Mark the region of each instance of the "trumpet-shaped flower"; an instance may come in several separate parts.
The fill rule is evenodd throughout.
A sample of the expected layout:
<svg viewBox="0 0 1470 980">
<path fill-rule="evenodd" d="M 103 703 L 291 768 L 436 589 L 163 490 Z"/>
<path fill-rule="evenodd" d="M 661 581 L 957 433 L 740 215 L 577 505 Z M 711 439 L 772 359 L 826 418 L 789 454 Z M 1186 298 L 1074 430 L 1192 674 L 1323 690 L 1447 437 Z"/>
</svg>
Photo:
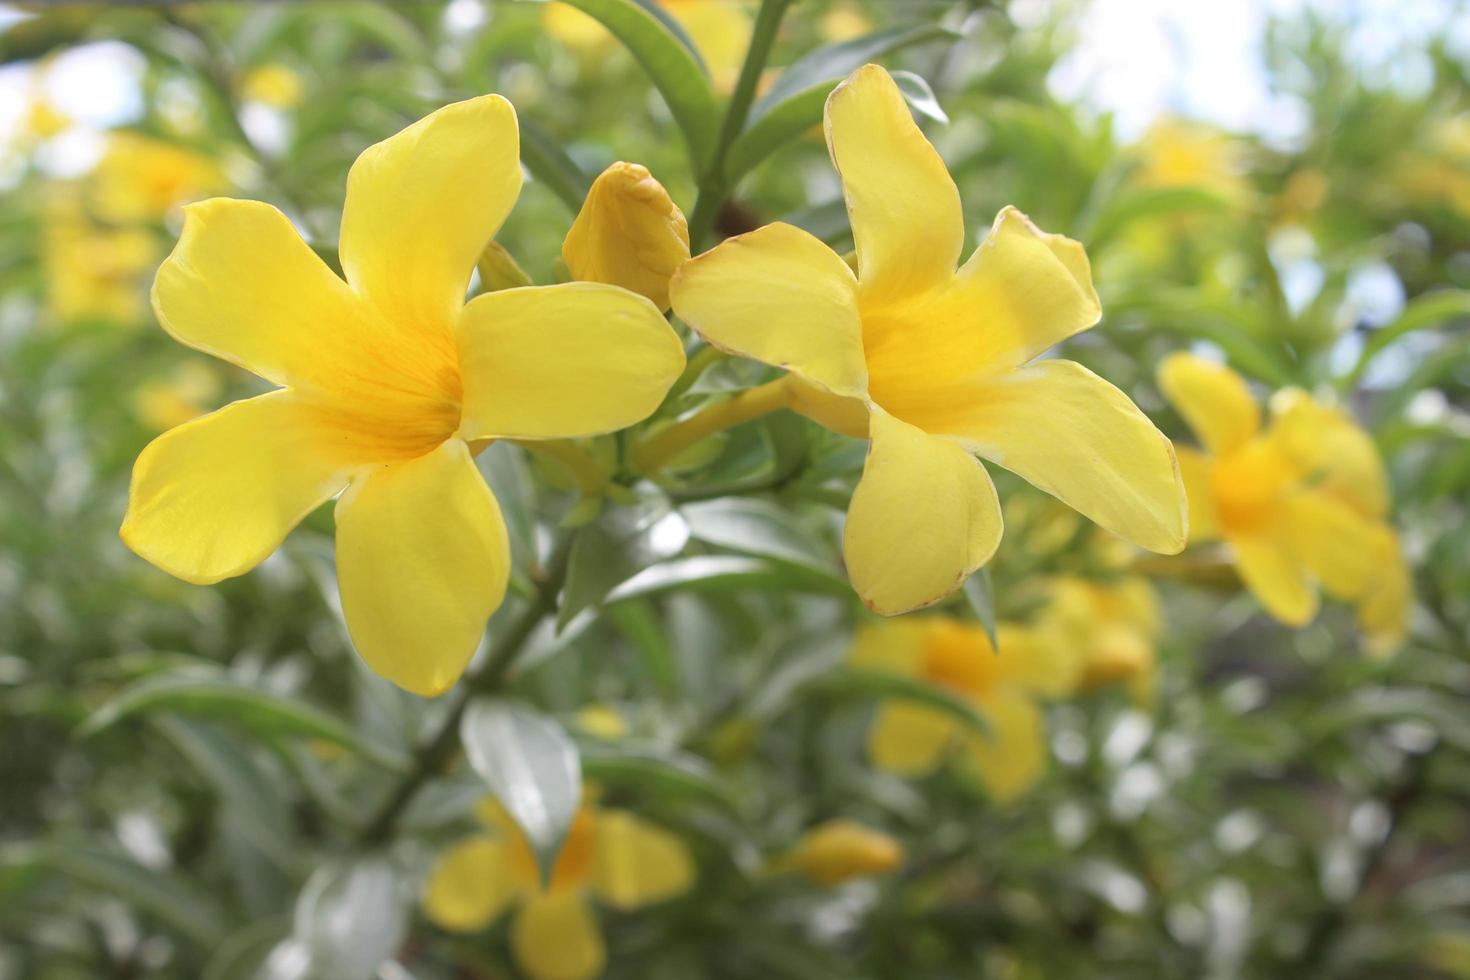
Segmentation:
<svg viewBox="0 0 1470 980">
<path fill-rule="evenodd" d="M 464 301 L 471 270 L 518 196 L 521 178 L 515 110 L 497 95 L 446 106 L 360 155 L 350 172 L 340 237 L 345 282 L 323 263 L 276 208 L 257 202 L 217 199 L 188 207 L 182 237 L 154 281 L 153 302 L 161 325 L 179 341 L 252 371 L 279 388 L 168 431 L 144 449 L 135 466 L 122 537 L 139 555 L 186 581 L 205 585 L 248 571 L 270 554 L 303 516 L 337 494 L 337 563 L 343 612 L 355 647 L 374 670 L 412 692 L 434 696 L 454 684 L 477 647 L 487 618 L 503 598 L 509 571 L 508 539 L 498 506 L 472 459 L 471 444 L 494 438 L 554 439 L 608 432 L 641 420 L 656 407 L 685 362 L 679 341 L 652 303 L 619 287 L 588 283 L 501 290 Z"/>
<path fill-rule="evenodd" d="M 987 238 L 957 270 L 965 235 L 958 193 L 939 156 L 917 127 L 897 86 L 883 69 L 870 65 L 858 70 L 829 96 L 825 112 L 827 142 L 843 185 L 857 249 L 858 274 L 816 237 L 780 222 L 728 241 L 683 265 L 672 284 L 673 309 L 713 346 L 782 367 L 794 375 L 808 414 L 840 430 L 851 426 L 871 441 L 865 469 L 848 512 L 843 546 L 850 576 L 863 601 L 878 613 L 894 614 L 933 603 L 953 591 L 994 553 L 1003 525 L 995 488 L 976 455 L 1002 465 L 1116 533 L 1154 551 L 1176 553 L 1184 545 L 1186 507 L 1171 444 L 1121 391 L 1073 361 L 1034 359 L 1049 347 L 1097 323 L 1101 312 L 1081 245 L 1040 231 L 1016 209 L 1004 209 Z"/>
<path fill-rule="evenodd" d="M 492 832 L 465 838 L 440 855 L 425 885 L 422 904 L 429 919 L 443 928 L 458 932 L 480 932 L 515 905 L 510 934 L 511 948 L 519 967 L 536 980 L 580 980 L 601 974 L 606 958 L 604 941 L 589 901 L 592 896 L 619 910 L 632 910 L 672 898 L 688 890 L 694 879 L 694 863 L 681 838 L 624 810 L 584 806 L 578 813 L 546 883 L 542 883 L 532 851 L 519 830 L 496 804 L 481 807 L 481 816 Z"/>
<path fill-rule="evenodd" d="M 1375 647 L 1395 645 L 1410 604 L 1408 577 L 1393 532 L 1385 520 L 1390 498 L 1385 470 L 1370 437 L 1338 409 L 1317 403 L 1301 390 L 1283 389 L 1272 399 L 1270 424 L 1262 425 L 1260 410 L 1242 378 L 1229 369 L 1188 354 L 1174 354 L 1160 364 L 1160 387 L 1201 441 L 1202 451 L 1179 449 L 1179 459 L 1188 490 L 1193 542 L 1224 541 L 1229 545 L 1242 580 L 1270 614 L 1287 625 L 1301 626 L 1313 619 L 1319 606 L 1318 585 L 1333 598 L 1360 603 Z"/>
<path fill-rule="evenodd" d="M 1035 696 L 1066 688 L 1037 669 L 1034 658 L 1052 651 L 1047 638 L 1023 627 L 1005 624 L 998 631 L 999 655 L 981 625 L 935 616 L 916 616 L 870 624 L 859 631 L 848 661 L 854 667 L 895 673 L 925 681 L 971 703 L 990 726 L 987 736 L 973 732 L 959 719 L 933 706 L 897 699 L 882 702 L 868 735 L 869 757 L 879 769 L 905 776 L 922 775 L 936 769 L 952 749 L 958 749 L 973 765 L 989 793 L 1002 803 L 1018 798 L 1041 776 L 1046 764 L 1045 726 Z M 1069 670 L 1062 655 L 1049 658 L 1060 669 Z"/>
<path fill-rule="evenodd" d="M 884 874 L 898 867 L 904 859 L 904 848 L 900 842 L 888 835 L 850 819 L 835 818 L 806 831 L 777 864 L 777 869 L 802 874 L 825 886 L 836 886 L 852 880 Z"/>
<path fill-rule="evenodd" d="M 146 281 L 163 248 L 155 235 L 137 226 L 112 226 L 96 222 L 88 213 L 79 188 L 71 185 L 56 186 L 43 200 L 42 215 L 44 223 L 40 255 L 45 274 L 46 307 L 49 318 L 59 323 L 95 320 L 134 326 L 146 318 Z"/>
<path fill-rule="evenodd" d="M 1048 600 L 1036 627 L 1052 632 L 1053 646 L 1070 651 L 1079 663 L 1076 690 L 1088 691 L 1119 683 L 1127 684 L 1137 701 L 1146 702 L 1151 698 L 1156 664 L 1156 646 L 1160 625 L 1158 595 L 1146 578 L 1127 576 L 1107 581 L 1097 581 L 1064 575 L 1046 582 Z"/>
<path fill-rule="evenodd" d="M 165 141 L 131 132 L 117 132 L 110 136 L 103 156 L 92 175 L 92 204 L 99 216 L 110 222 L 157 221 L 179 206 L 217 192 L 227 185 L 219 164 L 195 151 Z"/>
<path fill-rule="evenodd" d="M 594 182 L 563 244 L 562 255 L 574 280 L 620 285 L 648 298 L 663 311 L 669 308 L 669 280 L 680 265 L 689 258 L 689 235 L 685 217 L 662 186 L 645 167 L 634 163 L 617 162 L 608 167 Z"/>
</svg>

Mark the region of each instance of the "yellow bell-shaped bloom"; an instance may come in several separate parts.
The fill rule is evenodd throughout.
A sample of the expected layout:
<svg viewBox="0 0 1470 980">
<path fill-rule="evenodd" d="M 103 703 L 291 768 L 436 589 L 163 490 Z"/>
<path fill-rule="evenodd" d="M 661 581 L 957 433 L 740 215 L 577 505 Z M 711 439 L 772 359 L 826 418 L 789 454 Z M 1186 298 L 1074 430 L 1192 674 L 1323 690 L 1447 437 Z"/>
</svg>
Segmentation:
<svg viewBox="0 0 1470 980">
<path fill-rule="evenodd" d="M 91 176 L 91 203 L 99 217 L 111 222 L 157 221 L 177 207 L 222 190 L 227 184 L 219 164 L 195 151 L 161 140 L 131 132 L 118 132 L 110 136 L 103 156 Z"/>
<path fill-rule="evenodd" d="M 1165 359 L 1158 374 L 1161 388 L 1199 438 L 1203 451 L 1179 449 L 1180 464 L 1188 488 L 1192 542 L 1226 541 L 1242 580 L 1270 614 L 1287 625 L 1301 626 L 1313 619 L 1319 606 L 1318 585 L 1333 598 L 1362 603 L 1374 634 L 1385 644 L 1401 634 L 1409 603 L 1407 574 L 1385 517 L 1389 504 L 1388 484 L 1381 460 L 1369 436 L 1338 409 L 1318 403 L 1299 390 L 1285 389 L 1272 398 L 1270 424 L 1262 425 L 1261 412 L 1242 378 L 1226 367 L 1181 352 Z"/>
<path fill-rule="evenodd" d="M 679 340 L 651 302 L 618 287 L 586 282 L 502 290 L 464 301 L 474 264 L 518 197 L 521 178 L 515 110 L 497 95 L 446 106 L 362 154 L 351 169 L 339 239 L 345 282 L 325 265 L 278 210 L 266 204 L 220 198 L 188 207 L 181 239 L 158 273 L 152 299 L 160 323 L 178 341 L 246 368 L 279 387 L 167 432 L 144 449 L 135 466 L 122 537 L 138 554 L 180 578 L 203 585 L 244 573 L 265 559 L 305 515 L 337 494 L 337 562 L 342 608 L 353 643 L 372 669 L 415 694 L 436 695 L 455 683 L 478 645 L 486 620 L 504 596 L 509 570 L 508 536 L 496 502 L 473 461 L 470 444 L 494 438 L 557 439 L 609 432 L 639 421 L 657 406 L 685 363 Z"/>
<path fill-rule="evenodd" d="M 582 980 L 602 973 L 607 951 L 589 899 L 595 897 L 619 910 L 632 910 L 672 898 L 688 890 L 694 879 L 695 865 L 681 838 L 624 810 L 584 806 L 578 813 L 544 888 L 531 849 L 516 826 L 496 807 L 487 808 L 484 817 L 492 832 L 469 837 L 441 853 L 425 884 L 422 901 L 426 916 L 445 930 L 471 933 L 484 929 L 515 905 L 510 933 L 512 951 L 519 967 L 536 980 Z"/>
<path fill-rule="evenodd" d="M 594 182 L 581 209 L 565 239 L 561 253 L 573 279 L 621 286 L 646 297 L 662 310 L 669 308 L 669 280 L 680 265 L 689 258 L 689 235 L 685 217 L 662 186 L 645 167 L 634 163 L 617 162 L 608 167 Z"/>
<path fill-rule="evenodd" d="M 807 831 L 777 864 L 777 869 L 802 874 L 825 886 L 836 886 L 852 880 L 884 874 L 898 867 L 904 859 L 904 848 L 900 842 L 886 834 L 849 819 L 837 818 L 825 822 Z"/>
<path fill-rule="evenodd" d="M 1141 164 L 1136 178 L 1140 184 L 1155 187 L 1193 187 L 1209 191 L 1230 202 L 1238 202 L 1249 196 L 1250 188 L 1243 175 L 1246 168 L 1240 141 L 1210 125 L 1173 118 L 1164 118 L 1155 123 L 1134 148 Z"/>
<path fill-rule="evenodd" d="M 999 654 L 980 625 L 936 616 L 917 616 L 870 624 L 859 631 L 848 662 L 855 667 L 891 672 L 925 681 L 970 702 L 989 725 L 989 734 L 980 736 L 943 710 L 913 701 L 893 700 L 881 703 L 868 736 L 869 757 L 878 768 L 900 775 L 915 776 L 934 771 L 952 750 L 959 750 L 970 760 L 991 796 L 1003 804 L 1019 797 L 1043 774 L 1046 764 L 1045 724 L 1035 696 L 1063 686 L 1037 672 L 1029 657 L 1043 641 L 1022 627 L 1007 625 L 998 631 Z M 1060 662 L 1056 666 L 1070 675 L 1076 668 Z"/>
<path fill-rule="evenodd" d="M 1143 577 L 1129 576 L 1107 581 L 1095 581 L 1066 575 L 1046 582 L 1048 600 L 1038 619 L 1037 629 L 1050 635 L 1052 643 L 1075 652 L 1081 663 L 1076 690 L 1089 691 L 1119 683 L 1128 684 L 1136 700 L 1147 702 L 1151 694 L 1156 664 L 1156 644 L 1161 625 L 1158 598 L 1153 586 Z"/>
<path fill-rule="evenodd" d="M 1032 359 L 1062 340 L 1097 323 L 1101 312 L 1081 245 L 1041 231 L 1012 207 L 1001 212 L 989 236 L 957 271 L 965 236 L 958 192 L 939 157 L 915 123 L 897 86 L 883 69 L 869 64 L 833 91 L 825 110 L 827 141 L 845 192 L 857 250 L 857 276 L 838 254 L 807 232 L 781 222 L 735 238 L 684 264 L 673 280 L 674 311 L 714 346 L 786 369 L 802 383 L 804 400 L 845 404 L 844 411 L 810 412 L 818 420 L 866 414 L 870 452 L 847 517 L 843 548 L 851 580 L 866 605 L 885 615 L 929 605 L 952 592 L 995 552 L 1003 525 L 995 488 L 976 455 L 1009 469 L 1114 532 L 1150 550 L 1173 553 L 1184 546 L 1186 505 L 1171 444 L 1123 392 L 1073 361 Z"/>
<path fill-rule="evenodd" d="M 132 326 L 146 319 L 146 281 L 163 248 L 155 235 L 142 227 L 99 224 L 89 216 L 78 186 L 63 185 L 50 189 L 42 204 L 43 227 L 40 254 L 44 275 L 48 318 L 61 324 L 93 319 Z"/>
</svg>

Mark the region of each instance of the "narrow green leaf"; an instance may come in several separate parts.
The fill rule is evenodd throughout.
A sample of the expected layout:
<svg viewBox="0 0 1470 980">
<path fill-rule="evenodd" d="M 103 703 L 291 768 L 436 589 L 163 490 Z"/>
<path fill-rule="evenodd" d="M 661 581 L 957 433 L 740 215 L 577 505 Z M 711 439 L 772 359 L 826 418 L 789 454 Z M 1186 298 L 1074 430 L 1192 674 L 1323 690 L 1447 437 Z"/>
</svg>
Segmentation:
<svg viewBox="0 0 1470 980">
<path fill-rule="evenodd" d="M 581 756 L 584 777 L 599 783 L 626 784 L 661 794 L 699 799 L 714 803 L 727 810 L 734 811 L 737 807 L 733 790 L 721 780 L 717 772 L 699 757 L 675 749 L 651 746 L 642 747 L 626 743 L 586 745 Z"/>
<path fill-rule="evenodd" d="M 821 123 L 826 99 L 833 87 L 855 69 L 904 48 L 941 39 L 955 40 L 961 35 L 935 24 L 920 24 L 884 29 L 856 39 L 820 48 L 803 57 L 786 69 L 769 91 L 752 109 L 749 124 L 730 149 L 725 165 L 725 178 L 732 184 L 778 148 Z"/>
<path fill-rule="evenodd" d="M 146 867 L 122 855 L 84 846 L 54 844 L 13 845 L 0 850 L 0 867 L 40 865 L 71 879 L 82 886 L 105 893 L 151 916 L 201 947 L 212 948 L 223 938 L 226 920 L 223 913 L 211 897 L 171 874 Z"/>
<path fill-rule="evenodd" d="M 558 628 L 562 628 L 583 610 L 601 603 L 610 591 L 651 564 L 670 557 L 683 549 L 689 533 L 682 519 L 674 514 L 667 499 L 658 494 L 644 497 L 633 506 L 609 508 L 578 532 L 570 559 L 567 581 L 558 615 Z"/>
<path fill-rule="evenodd" d="M 991 730 L 987 721 L 973 704 L 940 687 L 933 686 L 919 679 L 885 671 L 849 669 L 835 672 L 813 683 L 807 690 L 818 694 L 845 699 L 877 699 L 894 698 L 916 702 L 948 714 L 980 734 L 988 736 Z"/>
<path fill-rule="evenodd" d="M 895 70 L 890 73 L 905 99 L 914 111 L 925 117 L 947 125 L 950 120 L 940 104 L 932 88 L 926 79 L 914 72 L 909 71 Z"/>
<path fill-rule="evenodd" d="M 1120 192 L 1110 200 L 1084 235 L 1088 248 L 1099 252 L 1123 230 L 1135 221 L 1172 215 L 1223 210 L 1229 203 L 1219 195 L 1205 188 L 1185 186 L 1133 188 Z"/>
<path fill-rule="evenodd" d="M 997 635 L 993 581 L 988 568 L 982 568 L 967 579 L 963 588 L 964 594 L 976 616 L 984 627 L 993 649 L 999 650 Z"/>
<path fill-rule="evenodd" d="M 519 120 L 521 159 L 534 178 L 543 182 L 575 215 L 580 210 L 593 180 L 562 148 L 558 142 L 543 129 L 530 120 L 523 118 Z"/>
<path fill-rule="evenodd" d="M 318 980 L 373 980 L 382 964 L 396 952 L 407 936 L 412 893 L 403 874 L 384 856 L 370 856 L 351 862 L 332 862 L 321 867 L 310 877 L 298 898 L 294 915 L 293 936 L 309 957 L 310 966 L 307 975 Z"/>
<path fill-rule="evenodd" d="M 662 698 L 672 703 L 679 695 L 679 674 L 675 656 L 661 620 L 652 604 L 641 599 L 617 604 L 607 611 L 608 618 L 627 639 L 637 652 L 639 660 Z"/>
<path fill-rule="evenodd" d="M 742 556 L 708 555 L 675 560 L 653 565 L 629 579 L 607 596 L 607 603 L 682 589 L 728 590 L 742 588 L 801 591 L 846 596 L 852 594 L 848 583 L 837 575 L 820 574 L 812 570 Z"/>
<path fill-rule="evenodd" d="M 1396 320 L 1370 334 L 1362 352 L 1342 383 L 1343 390 L 1352 390 L 1375 357 L 1390 345 L 1408 334 L 1437 327 L 1445 322 L 1470 316 L 1470 290 L 1442 290 L 1420 296 L 1411 301 Z"/>
<path fill-rule="evenodd" d="M 644 68 L 663 97 L 686 139 L 696 170 L 703 171 L 709 164 L 718 136 L 720 107 L 703 65 L 686 41 L 672 30 L 664 18 L 652 12 L 649 6 L 636 0 L 563 0 L 568 4 L 581 10 L 599 21 L 623 43 Z"/>
<path fill-rule="evenodd" d="M 279 942 L 289 935 L 290 921 L 283 916 L 264 919 L 247 924 L 226 938 L 213 953 L 205 966 L 200 980 L 260 980 L 260 970 L 266 959 Z"/>
<path fill-rule="evenodd" d="M 216 672 L 196 669 L 149 676 L 132 683 L 85 720 L 78 730 L 79 737 L 90 737 L 130 716 L 158 711 L 203 714 L 215 719 L 235 722 L 265 735 L 288 735 L 320 739 L 341 746 L 386 767 L 406 770 L 409 760 L 392 750 L 360 738 L 339 720 L 306 702 L 249 685 Z"/>
<path fill-rule="evenodd" d="M 470 705 L 461 723 L 460 737 L 470 764 L 520 827 L 535 854 L 544 880 L 549 875 L 582 798 L 582 772 L 576 745 L 557 722 L 520 703 L 498 699 L 479 699 Z"/>
<path fill-rule="evenodd" d="M 769 557 L 811 568 L 826 574 L 836 574 L 832 557 L 786 510 L 767 501 L 753 498 L 724 498 L 683 505 L 681 511 L 688 522 L 692 537 L 720 547 L 761 557 Z"/>
</svg>

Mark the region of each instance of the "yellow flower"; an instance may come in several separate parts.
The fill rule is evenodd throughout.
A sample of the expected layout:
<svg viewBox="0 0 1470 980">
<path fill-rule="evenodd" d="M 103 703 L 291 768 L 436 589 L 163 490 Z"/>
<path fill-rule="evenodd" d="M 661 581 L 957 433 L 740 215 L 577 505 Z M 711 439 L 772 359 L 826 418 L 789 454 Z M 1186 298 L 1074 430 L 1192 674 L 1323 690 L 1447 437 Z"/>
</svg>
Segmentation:
<svg viewBox="0 0 1470 980">
<path fill-rule="evenodd" d="M 627 722 L 617 710 L 605 705 L 589 705 L 577 713 L 576 720 L 577 726 L 580 731 L 606 741 L 613 741 L 627 737 L 629 730 Z"/>
<path fill-rule="evenodd" d="M 752 30 L 752 21 L 746 5 L 742 0 L 655 0 L 686 34 L 704 62 L 717 89 L 723 91 L 732 89 L 740 71 Z M 568 46 L 586 53 L 594 52 L 606 46 L 611 37 L 598 21 L 574 7 L 552 2 L 543 13 L 542 25 L 549 34 Z"/>
<path fill-rule="evenodd" d="M 211 364 L 195 361 L 181 365 L 167 376 L 147 382 L 136 391 L 133 400 L 135 414 L 144 425 L 155 431 L 163 431 L 183 424 L 207 412 L 209 404 L 219 396 L 221 385 L 217 370 Z"/>
<path fill-rule="evenodd" d="M 123 538 L 138 554 L 180 578 L 203 585 L 244 573 L 268 556 L 305 515 L 335 495 L 341 603 L 353 643 L 372 669 L 415 694 L 436 695 L 455 683 L 479 643 L 486 620 L 503 598 L 509 570 L 507 534 L 495 500 L 473 462 L 471 444 L 494 438 L 555 439 L 609 432 L 641 420 L 656 407 L 685 362 L 679 340 L 651 302 L 618 287 L 583 282 L 502 290 L 463 301 L 474 264 L 518 197 L 521 178 L 515 110 L 497 95 L 447 106 L 361 154 L 350 171 L 339 242 L 345 282 L 323 263 L 277 209 L 258 202 L 217 199 L 188 207 L 180 241 L 157 275 L 152 298 L 160 323 L 179 341 L 248 369 L 280 387 L 169 431 L 145 448 L 134 469 Z"/>
<path fill-rule="evenodd" d="M 965 235 L 958 193 L 940 158 L 916 126 L 896 85 L 883 68 L 862 67 L 832 93 L 826 108 L 826 136 L 844 187 L 857 249 L 859 275 L 816 237 L 781 222 L 730 240 L 685 264 L 672 281 L 673 309 L 712 345 L 790 370 L 810 401 L 832 402 L 866 421 L 870 452 L 847 516 L 844 550 L 851 581 L 868 607 L 887 615 L 929 605 L 953 591 L 994 553 L 1003 527 L 996 491 L 976 454 L 1011 470 L 1102 525 L 1151 550 L 1175 553 L 1185 544 L 1185 503 L 1171 444 L 1120 390 L 1072 361 L 1032 359 L 1067 337 L 1096 324 L 1101 312 L 1081 245 L 1043 232 L 1012 207 L 1001 212 L 989 237 L 956 272 Z M 839 413 L 810 412 L 820 422 Z"/>
<path fill-rule="evenodd" d="M 164 141 L 130 132 L 116 132 L 109 137 L 107 148 L 92 176 L 92 204 L 100 218 L 113 222 L 157 221 L 177 206 L 199 199 L 224 188 L 227 184 L 217 163 L 195 152 Z"/>
<path fill-rule="evenodd" d="M 594 182 L 583 205 L 565 239 L 561 253 L 574 280 L 620 285 L 648 298 L 663 311 L 669 309 L 668 282 L 677 268 L 689 258 L 689 236 L 685 217 L 662 186 L 643 165 L 618 161 L 607 168 Z"/>
<path fill-rule="evenodd" d="M 902 844 L 890 836 L 849 819 L 837 818 L 825 822 L 806 832 L 777 864 L 778 870 L 800 873 L 825 886 L 836 886 L 851 880 L 884 874 L 898 867 L 905 857 Z"/>
<path fill-rule="evenodd" d="M 1249 195 L 1249 186 L 1243 177 L 1244 163 L 1241 144 L 1231 136 L 1211 126 L 1166 117 L 1155 123 L 1139 142 L 1135 150 L 1141 165 L 1135 179 L 1142 185 L 1156 187 L 1195 187 L 1210 191 L 1230 202 L 1240 202 Z"/>
<path fill-rule="evenodd" d="M 830 43 L 835 43 L 848 41 L 870 32 L 874 28 L 871 20 L 857 5 L 849 0 L 841 0 L 828 8 L 818 21 L 818 30 L 823 39 Z"/>
<path fill-rule="evenodd" d="M 1336 599 L 1368 601 L 1376 633 L 1392 632 L 1391 621 L 1407 616 L 1407 585 L 1397 580 L 1398 600 L 1380 591 L 1395 571 L 1385 549 L 1398 550 L 1384 519 L 1389 505 L 1388 485 L 1382 462 L 1370 437 L 1339 410 L 1316 402 L 1298 389 L 1284 389 L 1271 400 L 1271 422 L 1263 429 L 1260 412 L 1243 379 L 1228 368 L 1179 352 L 1160 364 L 1159 385 L 1201 441 L 1204 452 L 1180 448 L 1179 460 L 1188 490 L 1192 542 L 1223 540 L 1231 547 L 1241 579 L 1272 616 L 1289 625 L 1302 626 L 1315 616 L 1319 602 L 1317 585 Z"/>
<path fill-rule="evenodd" d="M 40 252 L 46 291 L 46 307 L 49 318 L 60 323 L 95 320 L 124 324 L 139 323 L 146 314 L 144 283 L 161 250 L 159 241 L 145 229 L 101 225 L 88 216 L 77 188 L 69 185 L 51 189 L 42 206 L 43 229 Z"/>
<path fill-rule="evenodd" d="M 279 109 L 289 109 L 300 103 L 303 93 L 303 86 L 299 74 L 284 64 L 269 63 L 250 69 L 242 79 L 241 88 L 246 99 Z"/>
<path fill-rule="evenodd" d="M 963 722 L 942 710 L 912 701 L 894 700 L 880 705 L 868 738 L 869 756 L 878 768 L 904 776 L 922 775 L 936 769 L 951 749 L 958 747 L 974 766 L 989 793 L 1002 804 L 1016 799 L 1040 777 L 1046 766 L 1046 739 L 1043 718 L 1034 698 L 1039 675 L 1030 659 L 1037 650 L 1047 651 L 1047 639 L 1018 626 L 1003 625 L 998 632 L 999 655 L 991 645 L 982 626 L 937 616 L 919 616 L 870 624 L 859 631 L 848 662 L 854 667 L 892 672 L 923 680 L 969 701 L 991 726 L 987 737 L 966 729 Z M 1042 687 L 1052 683 L 1042 677 Z"/>
<path fill-rule="evenodd" d="M 694 880 L 694 863 L 684 843 L 675 835 L 624 810 L 584 806 L 578 813 L 544 888 L 533 855 L 523 836 L 498 806 L 482 807 L 482 817 L 495 833 L 468 837 L 441 854 L 425 885 L 422 904 L 428 918 L 446 930 L 472 933 L 484 929 L 516 904 L 510 932 L 511 949 L 519 967 L 536 980 L 579 980 L 601 974 L 606 960 L 605 945 L 588 900 L 592 894 L 618 910 L 631 910 L 672 898 L 688 890 Z"/>
<path fill-rule="evenodd" d="M 1073 652 L 1081 663 L 1076 688 L 1084 692 L 1117 683 L 1128 683 L 1137 700 L 1149 701 L 1156 664 L 1156 644 L 1160 626 L 1159 604 L 1154 588 L 1145 578 L 1135 576 L 1102 582 L 1064 575 L 1047 582 L 1048 601 L 1039 618 L 1037 629 L 1053 632 L 1053 644 Z"/>
</svg>

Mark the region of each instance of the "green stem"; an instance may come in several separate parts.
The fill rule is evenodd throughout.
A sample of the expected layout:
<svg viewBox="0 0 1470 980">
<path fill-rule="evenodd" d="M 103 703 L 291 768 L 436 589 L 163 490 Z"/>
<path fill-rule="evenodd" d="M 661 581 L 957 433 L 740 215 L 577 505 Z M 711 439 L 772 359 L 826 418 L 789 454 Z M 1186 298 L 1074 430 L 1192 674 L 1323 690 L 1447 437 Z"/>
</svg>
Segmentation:
<svg viewBox="0 0 1470 980">
<path fill-rule="evenodd" d="M 491 649 L 483 667 L 462 685 L 457 701 L 431 739 L 416 752 L 413 767 L 364 826 L 358 837 L 359 844 L 365 847 L 382 843 L 392 836 L 396 822 L 423 786 L 446 767 L 459 747 L 459 725 L 468 705 L 476 696 L 494 692 L 502 687 L 517 657 L 543 618 L 552 612 L 566 577 L 574 536 L 568 535 L 558 545 L 539 577 L 539 585 L 531 602 L 512 623 Z"/>
<path fill-rule="evenodd" d="M 732 398 L 703 408 L 690 417 L 656 433 L 633 449 L 632 460 L 642 473 L 651 475 L 682 453 L 709 436 L 786 407 L 789 403 L 787 376 L 741 392 Z"/>
<path fill-rule="evenodd" d="M 724 173 L 725 157 L 744 127 L 763 71 L 784 15 L 792 0 L 762 0 L 744 62 L 725 114 L 718 142 L 708 171 L 699 181 L 699 192 L 689 226 L 691 244 L 696 253 L 700 251 L 713 228 L 715 216 L 731 190 Z"/>
</svg>

